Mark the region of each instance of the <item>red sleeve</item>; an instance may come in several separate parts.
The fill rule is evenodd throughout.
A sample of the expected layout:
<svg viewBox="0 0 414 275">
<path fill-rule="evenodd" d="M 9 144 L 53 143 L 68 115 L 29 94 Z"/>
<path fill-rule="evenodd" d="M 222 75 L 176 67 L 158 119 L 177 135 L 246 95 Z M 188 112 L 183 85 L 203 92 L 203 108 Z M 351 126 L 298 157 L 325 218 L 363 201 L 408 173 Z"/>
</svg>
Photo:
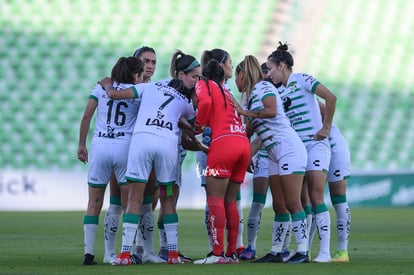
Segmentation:
<svg viewBox="0 0 414 275">
<path fill-rule="evenodd" d="M 196 94 L 198 99 L 198 103 L 196 119 L 195 124 L 197 128 L 201 128 L 203 126 L 209 125 L 210 113 L 212 101 L 212 98 L 209 93 L 207 84 L 203 79 L 196 84 Z"/>
</svg>

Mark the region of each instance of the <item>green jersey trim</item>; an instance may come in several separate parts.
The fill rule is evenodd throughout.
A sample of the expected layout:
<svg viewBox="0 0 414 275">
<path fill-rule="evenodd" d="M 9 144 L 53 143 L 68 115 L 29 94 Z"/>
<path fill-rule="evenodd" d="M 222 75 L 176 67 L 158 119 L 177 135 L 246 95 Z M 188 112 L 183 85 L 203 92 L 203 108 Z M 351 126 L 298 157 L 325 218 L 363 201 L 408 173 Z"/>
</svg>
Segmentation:
<svg viewBox="0 0 414 275">
<path fill-rule="evenodd" d="M 89 95 L 89 97 L 88 98 L 97 102 L 98 102 L 98 98 L 97 97 L 93 95 Z"/>
<path fill-rule="evenodd" d="M 311 89 L 311 92 L 314 93 L 317 87 L 320 83 L 319 81 L 316 81 L 313 85 Z"/>
<path fill-rule="evenodd" d="M 138 92 L 136 88 L 137 87 L 131 86 L 132 91 L 133 90 L 135 98 L 138 98 Z"/>
</svg>

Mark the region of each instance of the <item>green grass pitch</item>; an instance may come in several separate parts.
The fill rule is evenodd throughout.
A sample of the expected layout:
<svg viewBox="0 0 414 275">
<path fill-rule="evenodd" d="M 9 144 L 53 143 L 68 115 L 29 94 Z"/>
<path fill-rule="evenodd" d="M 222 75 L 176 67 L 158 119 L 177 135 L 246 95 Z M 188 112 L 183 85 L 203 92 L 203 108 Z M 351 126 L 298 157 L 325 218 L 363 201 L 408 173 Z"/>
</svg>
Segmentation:
<svg viewBox="0 0 414 275">
<path fill-rule="evenodd" d="M 103 235 L 102 226 L 104 213 L 101 213 L 95 248 L 96 259 L 99 263 L 94 266 L 81 266 L 83 251 L 83 212 L 0 212 L 0 274 L 146 274 L 284 274 L 414 274 L 414 208 L 351 208 L 352 220 L 351 235 L 349 243 L 349 253 L 351 261 L 347 263 L 318 264 L 314 263 L 297 265 L 291 264 L 253 264 L 245 261 L 237 265 L 204 265 L 184 264 L 171 266 L 166 264 L 148 264 L 132 266 L 111 266 L 102 264 L 103 250 Z M 202 258 L 208 251 L 208 247 L 203 222 L 203 210 L 179 210 L 179 243 L 180 251 L 194 259 Z M 257 242 L 257 256 L 262 256 L 268 252 L 271 246 L 271 226 L 273 214 L 271 209 L 265 209 L 261 228 Z M 331 252 L 336 248 L 335 215 L 331 208 L 332 233 L 331 242 Z M 318 248 L 318 240 L 316 236 L 311 254 L 314 258 Z M 155 234 L 155 250 L 158 251 L 158 234 L 156 229 Z M 248 240 L 244 229 L 244 243 Z M 120 247 L 120 234 L 116 246 Z M 244 210 L 247 219 L 248 210 Z"/>
</svg>

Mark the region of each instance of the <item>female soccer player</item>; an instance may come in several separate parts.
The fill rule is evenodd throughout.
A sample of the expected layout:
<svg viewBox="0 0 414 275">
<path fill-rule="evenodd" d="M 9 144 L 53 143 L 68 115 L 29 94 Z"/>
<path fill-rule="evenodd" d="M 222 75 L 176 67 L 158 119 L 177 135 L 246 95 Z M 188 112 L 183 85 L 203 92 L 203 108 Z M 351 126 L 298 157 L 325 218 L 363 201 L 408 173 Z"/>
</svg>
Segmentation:
<svg viewBox="0 0 414 275">
<path fill-rule="evenodd" d="M 189 94 L 186 95 L 195 108 L 197 103 L 196 102 L 197 98 L 194 92 L 194 88 L 200 77 L 201 73 L 201 69 L 200 64 L 194 56 L 186 54 L 180 50 L 177 50 L 172 57 L 170 67 L 170 74 L 173 79 L 178 79 L 182 80 L 184 86 L 188 88 Z M 173 187 L 175 201 L 177 202 L 181 185 L 181 166 L 187 154 L 187 151 L 182 144 L 189 146 L 189 149 L 195 150 L 199 150 L 198 146 L 194 146 L 193 142 L 186 142 L 192 138 L 188 136 L 183 132 L 179 134 L 181 138 L 179 142 L 178 147 L 180 157 L 179 162 L 179 167 L 176 184 Z M 159 256 L 163 259 L 168 260 L 168 250 L 163 221 L 162 223 L 163 209 L 161 208 L 159 212 L 158 221 L 158 229 L 160 240 L 160 249 Z M 186 262 L 191 262 L 192 258 L 180 254 L 180 259 Z M 157 82 L 167 84 L 172 78 L 163 80 Z M 189 123 L 193 124 L 194 120 Z"/>
<path fill-rule="evenodd" d="M 140 102 L 136 99 L 128 100 L 113 100 L 106 96 L 106 93 L 100 85 L 96 85 L 89 97 L 83 116 L 80 127 L 78 151 L 78 156 L 79 160 L 85 163 L 89 162 L 88 182 L 89 200 L 88 205 L 84 219 L 84 234 L 85 254 L 83 258 L 82 264 L 87 265 L 95 264 L 94 255 L 94 246 L 99 216 L 102 207 L 106 186 L 112 174 L 113 174 L 120 186 L 121 192 L 121 200 L 125 201 L 127 192 L 125 179 L 125 175 L 127 164 L 127 154 Z M 142 62 L 133 57 L 121 57 L 113 68 L 111 76 L 114 81 L 113 87 L 116 91 L 124 89 L 141 82 L 144 69 Z M 91 153 L 89 158 L 86 146 L 86 140 L 91 120 L 97 109 L 96 124 L 91 144 Z M 111 263 L 113 248 L 109 248 L 105 247 L 105 254 L 110 257 L 103 260 Z"/>
<path fill-rule="evenodd" d="M 270 160 L 268 168 L 270 189 L 272 194 L 275 216 L 273 224 L 271 252 L 254 262 L 284 262 L 282 251 L 287 232 L 290 225 L 290 216 L 292 216 L 292 225 L 297 245 L 296 253 L 287 261 L 291 263 L 304 263 L 309 262 L 307 251 L 306 216 L 302 207 L 300 197 L 306 162 L 306 149 L 297 134 L 291 126 L 289 120 L 283 110 L 282 101 L 274 85 L 264 79 L 260 65 L 254 56 L 248 55 L 236 68 L 236 84 L 240 92 L 246 96 L 247 110 L 245 110 L 233 99 L 233 103 L 240 114 L 248 118 L 248 127 L 252 127 L 262 142 L 262 147 L 266 150 Z"/>
<path fill-rule="evenodd" d="M 182 116 L 187 119 L 195 118 L 195 111 L 184 95 L 171 87 L 160 84 L 149 83 L 137 85 L 117 93 L 111 88 L 110 79 L 106 78 L 99 83 L 106 89 L 108 96 L 115 99 L 126 98 L 141 98 L 141 104 L 134 130 L 128 155 L 128 165 L 126 174 L 129 190 L 127 208 L 123 220 L 123 228 L 122 249 L 114 265 L 131 265 L 131 250 L 140 217 L 140 210 L 143 200 L 145 187 L 152 169 L 154 169 L 160 189 L 160 199 L 164 214 L 163 219 L 168 245 L 168 264 L 174 264 L 181 263 L 178 253 L 178 217 L 176 212 L 174 196 L 172 191 L 177 177 L 178 159 L 178 122 Z M 169 82 L 171 85 L 176 84 L 178 80 Z M 180 85 L 184 93 L 184 85 Z"/>
<path fill-rule="evenodd" d="M 231 56 L 226 50 L 217 48 L 210 50 L 206 50 L 202 53 L 201 62 L 201 66 L 204 67 L 211 60 L 217 60 L 224 71 L 224 85 L 231 94 L 230 88 L 226 86 L 226 82 L 233 76 L 233 67 L 231 61 Z M 243 239 L 243 225 L 244 221 L 243 216 L 243 210 L 240 203 L 241 197 L 240 196 L 240 191 L 237 196 L 236 203 L 239 214 L 240 219 L 239 224 L 240 222 L 237 240 L 237 256 L 244 250 Z M 205 188 L 206 180 L 203 171 L 205 171 L 207 159 L 207 155 L 202 151 L 195 152 L 198 171 L 198 173 L 201 179 L 201 186 Z M 210 235 L 210 232 L 208 220 L 209 212 L 208 205 L 206 205 L 204 214 L 205 222 L 206 229 L 209 242 L 210 252 L 211 255 L 212 247 Z"/>
<path fill-rule="evenodd" d="M 200 133 L 204 127 L 211 127 L 211 143 L 208 150 L 206 184 L 207 204 L 210 212 L 208 218 L 212 248 L 212 253 L 205 258 L 194 262 L 196 264 L 215 264 L 238 263 L 236 251 L 239 222 L 239 215 L 236 204 L 236 199 L 240 189 L 240 185 L 243 181 L 250 158 L 250 146 L 240 117 L 232 105 L 230 99 L 231 95 L 224 85 L 225 74 L 231 73 L 231 66 L 224 69 L 222 63 L 228 58 L 231 65 L 231 58 L 224 52 L 220 62 L 214 59 L 209 61 L 203 69 L 203 74 L 205 78 L 199 81 L 196 86 L 196 91 L 198 99 L 198 111 L 196 119 L 196 127 Z M 227 228 L 227 247 L 224 254 L 224 232 Z"/>
<path fill-rule="evenodd" d="M 283 102 L 284 109 L 293 127 L 296 131 L 305 145 L 308 153 L 308 160 L 306 169 L 305 180 L 308 185 L 310 199 L 314 212 L 320 240 L 320 249 L 317 257 L 312 260 L 315 262 L 331 262 L 330 249 L 330 216 L 324 201 L 324 188 L 327 178 L 331 153 L 328 138 L 331 127 L 336 104 L 336 96 L 328 89 L 311 75 L 300 73 L 293 73 L 292 69 L 294 62 L 292 55 L 288 51 L 288 46 L 279 42 L 280 46 L 268 56 L 267 64 L 269 71 L 269 76 L 274 83 L 282 83 L 278 90 Z M 325 109 L 323 123 L 317 99 L 317 96 L 323 99 L 326 107 Z"/>
</svg>

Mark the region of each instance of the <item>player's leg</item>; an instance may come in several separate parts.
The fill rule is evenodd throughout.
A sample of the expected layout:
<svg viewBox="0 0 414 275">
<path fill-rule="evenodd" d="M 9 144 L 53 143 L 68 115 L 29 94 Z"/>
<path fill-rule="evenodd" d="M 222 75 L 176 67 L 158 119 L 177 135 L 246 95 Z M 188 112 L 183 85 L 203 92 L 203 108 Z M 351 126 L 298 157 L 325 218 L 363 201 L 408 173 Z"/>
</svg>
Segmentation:
<svg viewBox="0 0 414 275">
<path fill-rule="evenodd" d="M 338 182 L 329 182 L 329 188 L 331 200 L 336 213 L 337 236 L 338 244 L 337 250 L 334 254 L 332 260 L 336 262 L 349 262 L 348 249 L 348 243 L 350 231 L 351 220 L 351 216 L 350 209 L 347 202 L 346 197 L 346 189 L 347 181 L 348 180 L 344 179 Z"/>
<path fill-rule="evenodd" d="M 96 264 L 94 257 L 94 249 L 96 234 L 97 229 L 99 221 L 99 214 L 103 205 L 103 201 L 105 190 L 106 185 L 89 185 L 88 189 L 89 197 L 86 213 L 84 216 L 83 224 L 84 232 L 84 256 L 82 262 L 83 265 L 91 265 Z"/>
</svg>

